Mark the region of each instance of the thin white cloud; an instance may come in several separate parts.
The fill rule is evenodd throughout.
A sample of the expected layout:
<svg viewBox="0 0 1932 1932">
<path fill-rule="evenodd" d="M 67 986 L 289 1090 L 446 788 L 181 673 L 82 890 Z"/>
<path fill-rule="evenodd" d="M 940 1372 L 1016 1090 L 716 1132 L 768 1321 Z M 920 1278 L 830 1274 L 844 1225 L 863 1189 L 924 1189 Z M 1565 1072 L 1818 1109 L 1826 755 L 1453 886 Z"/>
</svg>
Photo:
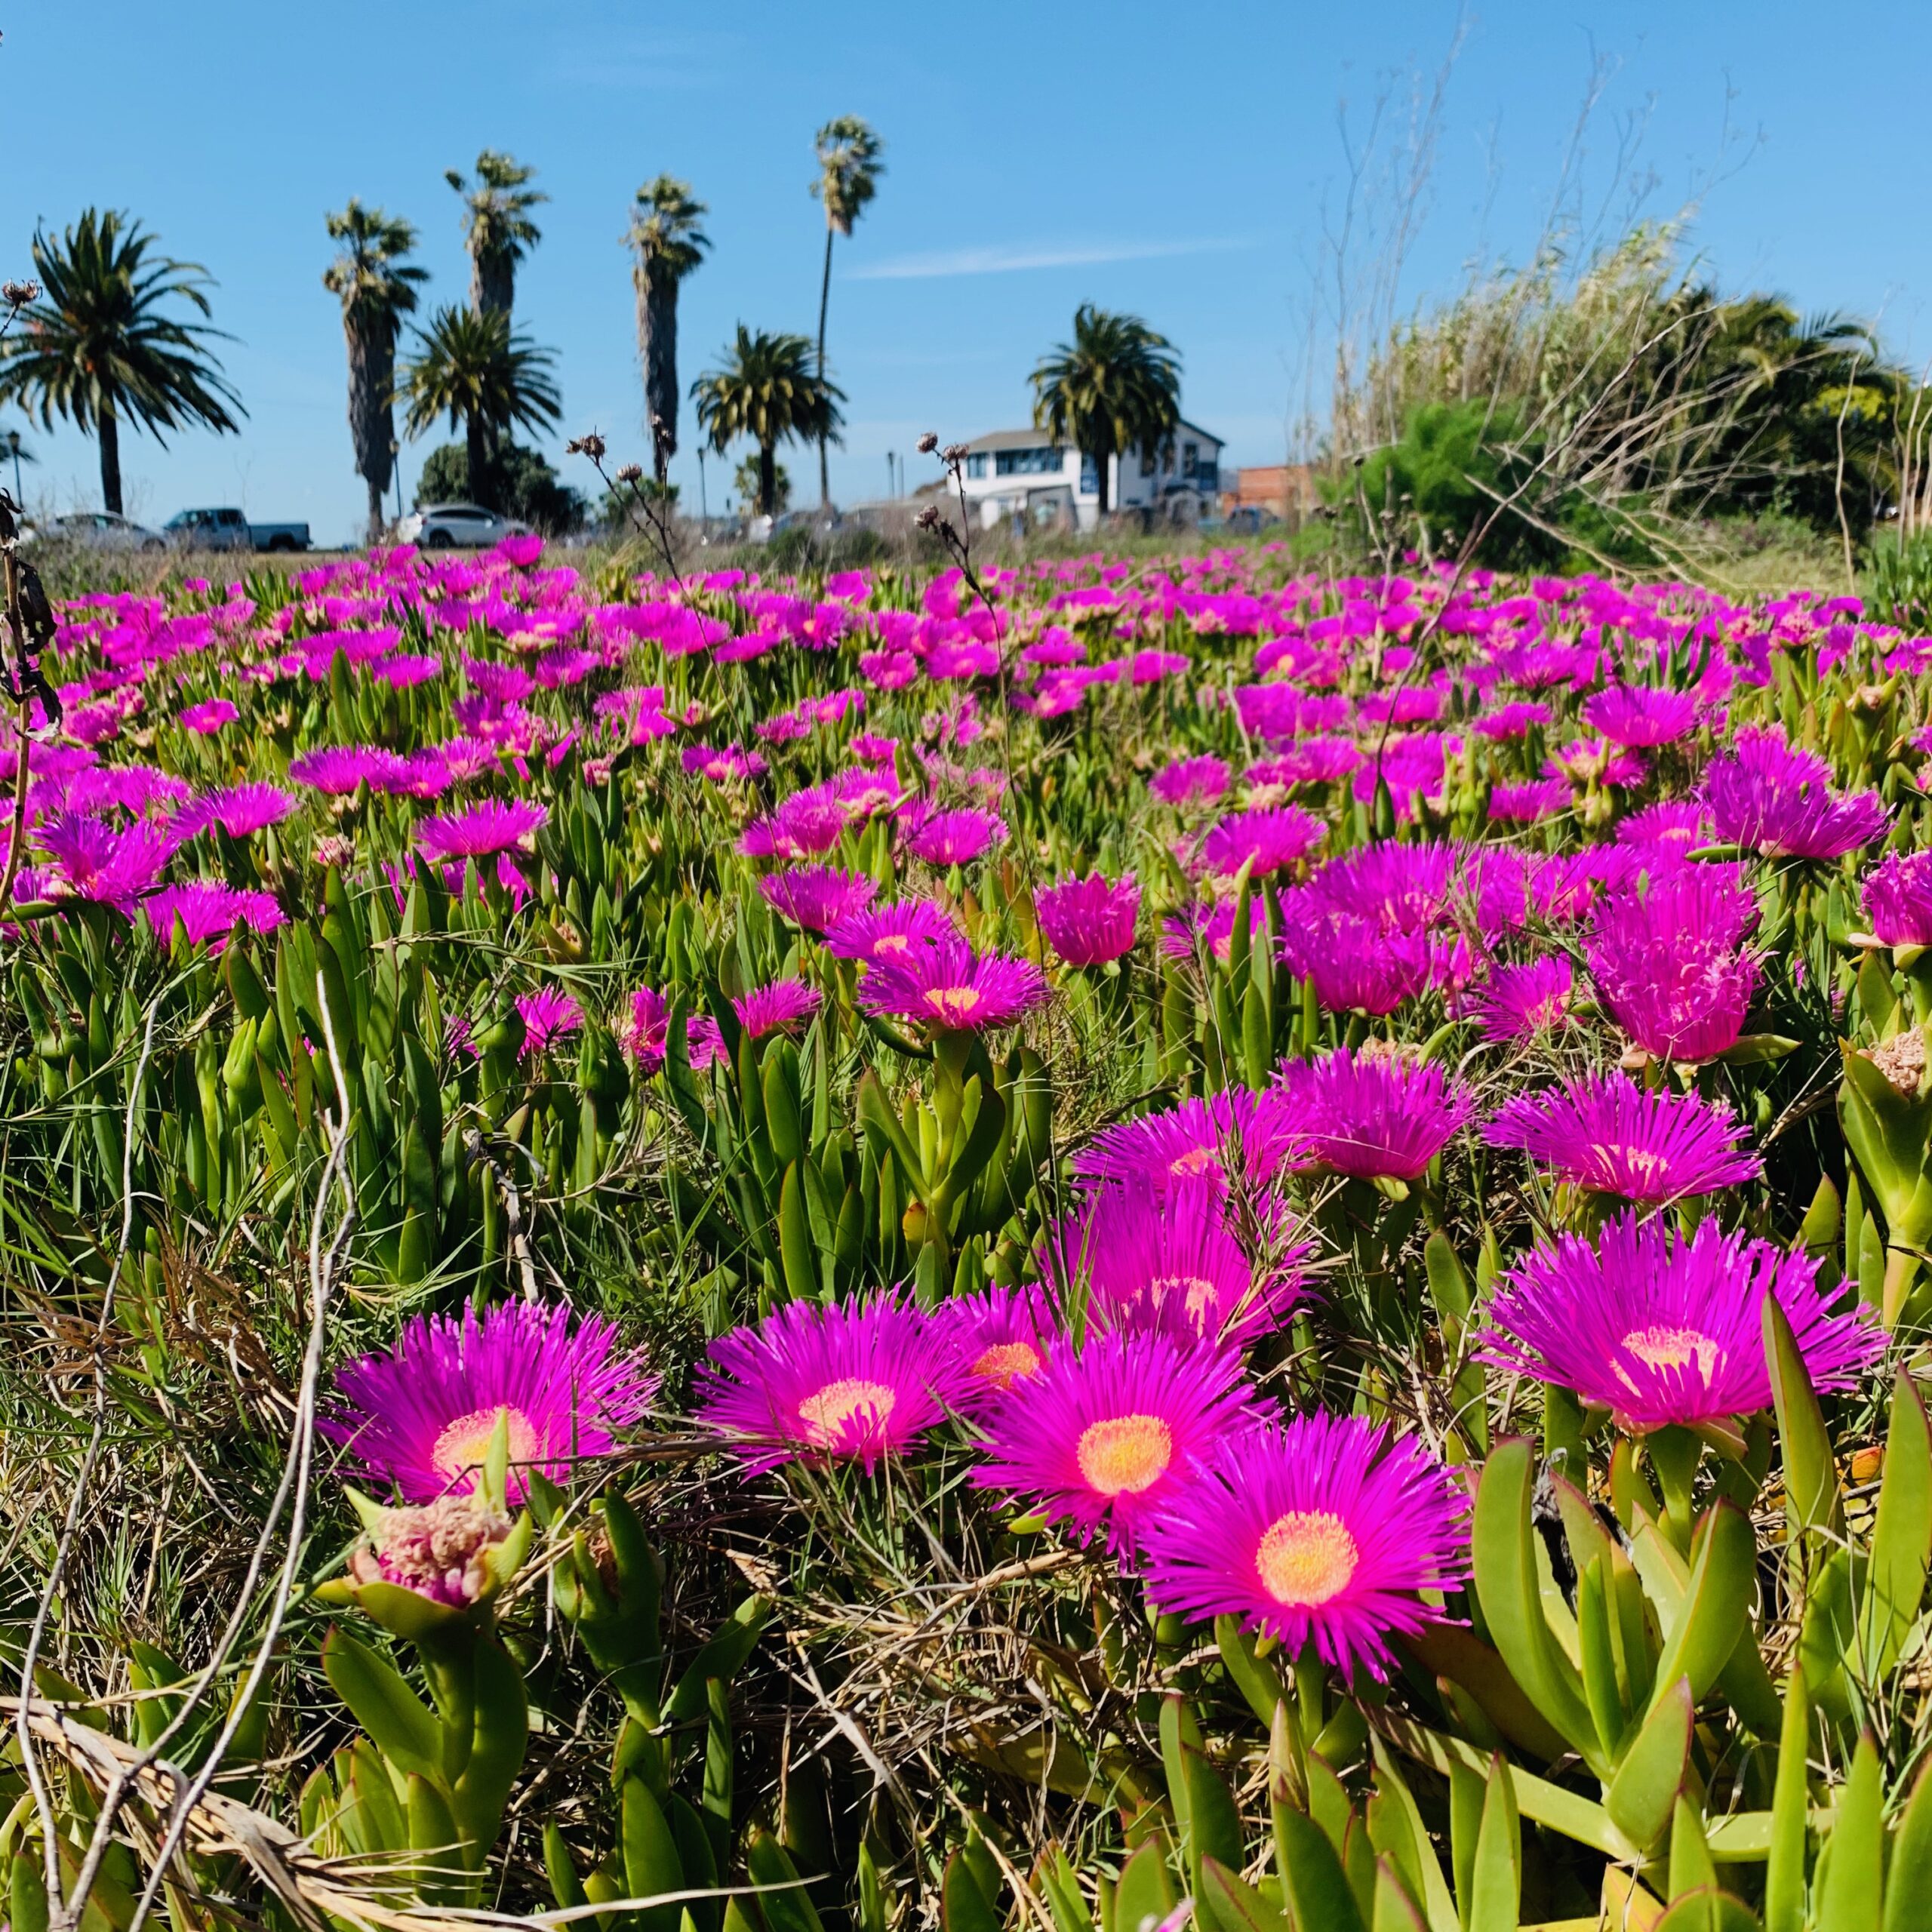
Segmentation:
<svg viewBox="0 0 1932 1932">
<path fill-rule="evenodd" d="M 1183 240 L 1078 243 L 974 248 L 904 255 L 857 266 L 845 271 L 850 279 L 884 280 L 956 278 L 1165 259 L 1239 249 L 1250 245 L 1237 238 L 1199 238 Z"/>
</svg>

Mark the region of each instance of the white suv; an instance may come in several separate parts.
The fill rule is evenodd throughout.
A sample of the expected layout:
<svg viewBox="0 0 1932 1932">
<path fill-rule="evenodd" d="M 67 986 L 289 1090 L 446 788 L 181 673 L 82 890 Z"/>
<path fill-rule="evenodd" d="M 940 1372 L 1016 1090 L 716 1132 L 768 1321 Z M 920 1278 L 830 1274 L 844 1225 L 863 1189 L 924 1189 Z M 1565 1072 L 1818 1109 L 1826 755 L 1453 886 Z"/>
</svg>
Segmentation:
<svg viewBox="0 0 1932 1932">
<path fill-rule="evenodd" d="M 489 548 L 507 537 L 533 534 L 529 525 L 472 504 L 457 503 L 425 506 L 403 518 L 395 527 L 398 541 L 429 549 L 455 547 Z"/>
</svg>

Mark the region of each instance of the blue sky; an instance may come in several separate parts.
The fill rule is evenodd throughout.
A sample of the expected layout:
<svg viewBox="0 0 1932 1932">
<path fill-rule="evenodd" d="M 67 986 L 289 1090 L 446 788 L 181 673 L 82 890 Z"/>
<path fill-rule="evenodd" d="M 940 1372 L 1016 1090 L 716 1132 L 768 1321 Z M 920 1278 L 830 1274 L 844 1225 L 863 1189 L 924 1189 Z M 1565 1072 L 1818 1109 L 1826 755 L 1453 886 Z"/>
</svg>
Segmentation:
<svg viewBox="0 0 1932 1932">
<path fill-rule="evenodd" d="M 709 205 L 713 256 L 685 287 L 680 371 L 688 385 L 739 321 L 809 331 L 815 322 L 823 217 L 808 195 L 813 130 L 835 113 L 863 114 L 886 140 L 887 178 L 834 269 L 829 352 L 848 398 L 846 448 L 833 454 L 833 494 L 847 502 L 884 492 L 888 450 L 909 455 L 927 427 L 949 438 L 1026 420 L 1027 372 L 1085 300 L 1141 314 L 1183 352 L 1186 413 L 1227 439 L 1232 462 L 1278 461 L 1325 350 L 1323 297 L 1349 172 L 1344 136 L 1362 143 L 1381 98 L 1384 153 L 1462 29 L 1401 297 L 1451 288 L 1472 256 L 1520 257 L 1543 229 L 1592 68 L 1609 76 L 1570 180 L 1586 227 L 1622 212 L 1632 149 L 1654 216 L 1699 200 L 1693 239 L 1724 281 L 1877 317 L 1895 349 L 1926 346 L 1921 81 L 1932 55 L 1932 7 L 1894 4 L 1863 10 L 1854 36 L 1797 4 L 1494 0 L 1481 8 L 1359 0 L 1354 5 L 1066 0 L 1055 6 L 642 5 L 640 0 L 340 1 L 309 9 L 245 0 L 63 0 L 17 11 L 0 50 L 9 118 L 0 272 L 24 273 L 35 222 L 61 226 L 89 203 L 126 208 L 213 274 L 226 365 L 251 414 L 240 436 L 123 439 L 131 512 L 157 521 L 189 503 L 240 502 L 257 518 L 306 518 L 321 541 L 349 537 L 363 500 L 348 443 L 339 309 L 318 281 L 331 253 L 322 216 L 355 193 L 417 223 L 432 301 L 461 300 L 467 283 L 457 203 L 441 174 L 493 145 L 535 165 L 552 200 L 518 288 L 518 324 L 557 352 L 567 435 L 596 426 L 620 455 L 645 455 L 623 232 L 634 189 L 660 169 L 685 177 Z M 28 494 L 65 508 L 99 500 L 93 445 L 34 428 Z M 687 412 L 675 475 L 696 502 L 695 432 Z M 810 455 L 788 459 L 801 500 L 816 495 Z M 1395 205 L 1373 189 L 1362 198 L 1370 230 Z M 410 485 L 428 444 L 405 450 Z M 710 464 L 712 507 L 728 486 Z"/>
</svg>

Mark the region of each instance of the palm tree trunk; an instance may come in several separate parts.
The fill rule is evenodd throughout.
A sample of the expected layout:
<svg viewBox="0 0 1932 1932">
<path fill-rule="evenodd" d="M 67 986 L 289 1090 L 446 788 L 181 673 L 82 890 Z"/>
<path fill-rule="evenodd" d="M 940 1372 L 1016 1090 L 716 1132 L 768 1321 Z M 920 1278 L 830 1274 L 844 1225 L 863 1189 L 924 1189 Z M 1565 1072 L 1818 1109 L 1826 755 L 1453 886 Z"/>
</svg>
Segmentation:
<svg viewBox="0 0 1932 1932">
<path fill-rule="evenodd" d="M 490 439 L 488 426 L 480 413 L 472 413 L 466 420 L 466 453 L 470 499 L 481 507 L 494 510 L 499 507 L 495 500 L 495 480 L 490 458 Z"/>
<path fill-rule="evenodd" d="M 103 507 L 109 514 L 119 515 L 123 512 L 122 488 L 118 440 L 118 426 L 112 400 L 103 398 L 97 412 L 97 422 L 103 503 Z"/>
<path fill-rule="evenodd" d="M 358 472 L 368 487 L 369 511 L 367 537 L 372 543 L 380 538 L 384 524 L 383 497 L 392 477 L 393 420 L 391 398 L 394 375 L 395 325 L 392 319 L 379 317 L 361 320 L 344 315 L 349 364 L 349 417 Z"/>
<path fill-rule="evenodd" d="M 660 485 L 667 481 L 669 463 L 677 447 L 676 424 L 678 403 L 676 362 L 677 278 L 663 266 L 640 264 L 636 272 L 638 329 L 644 380 L 647 429 L 651 438 L 654 473 Z"/>
<path fill-rule="evenodd" d="M 758 514 L 770 516 L 775 515 L 776 470 L 775 445 L 768 441 L 759 445 L 758 463 Z"/>
<path fill-rule="evenodd" d="M 828 218 L 822 281 L 817 347 L 817 374 L 822 384 L 826 374 L 825 344 L 835 225 Z M 828 443 L 826 435 L 822 432 L 818 442 L 821 509 L 829 508 Z"/>
<path fill-rule="evenodd" d="M 1097 448 L 1092 452 L 1096 467 L 1097 498 L 1097 517 L 1103 520 L 1110 510 L 1110 478 L 1109 469 L 1112 452 L 1104 448 Z"/>
</svg>

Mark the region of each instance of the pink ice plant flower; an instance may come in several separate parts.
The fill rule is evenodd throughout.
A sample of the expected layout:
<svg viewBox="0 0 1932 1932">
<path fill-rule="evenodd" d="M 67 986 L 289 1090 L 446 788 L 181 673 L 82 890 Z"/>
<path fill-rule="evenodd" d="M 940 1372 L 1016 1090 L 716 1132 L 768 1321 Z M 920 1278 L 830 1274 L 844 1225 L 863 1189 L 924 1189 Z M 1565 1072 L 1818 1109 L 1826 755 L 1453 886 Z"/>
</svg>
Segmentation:
<svg viewBox="0 0 1932 1932">
<path fill-rule="evenodd" d="M 742 1029 L 754 1041 L 773 1032 L 791 1030 L 816 1014 L 823 997 L 817 988 L 798 978 L 788 978 L 760 986 L 731 999 L 731 1004 Z"/>
<path fill-rule="evenodd" d="M 531 838 L 548 819 L 547 808 L 534 801 L 485 799 L 453 813 L 425 818 L 417 827 L 417 847 L 432 859 L 440 861 L 485 857 L 510 851 Z"/>
<path fill-rule="evenodd" d="M 1247 865 L 1254 878 L 1269 876 L 1298 864 L 1325 835 L 1326 826 L 1312 814 L 1294 806 L 1255 809 L 1235 814 L 1219 822 L 1208 834 L 1202 846 L 1202 859 L 1211 874 L 1231 878 Z"/>
<path fill-rule="evenodd" d="M 1010 1026 L 1047 1001 L 1049 990 L 1041 970 L 1029 961 L 994 955 L 977 955 L 956 937 L 882 960 L 875 959 L 860 989 L 860 1003 L 873 1014 L 923 1023 L 940 1032 L 983 1031 Z"/>
<path fill-rule="evenodd" d="M 874 964 L 894 961 L 945 940 L 958 940 L 959 932 L 948 914 L 931 901 L 916 898 L 872 907 L 846 916 L 829 928 L 826 935 L 826 949 L 835 957 Z"/>
<path fill-rule="evenodd" d="M 1734 868 L 1703 864 L 1674 868 L 1603 899 L 1596 909 L 1584 952 L 1601 1002 L 1638 1047 L 1654 1057 L 1696 1063 L 1714 1059 L 1738 1040 L 1758 977 L 1758 963 L 1740 948 L 1758 918 L 1755 903 Z"/>
<path fill-rule="evenodd" d="M 405 1324 L 392 1350 L 361 1356 L 337 1374 L 338 1402 L 319 1419 L 318 1429 L 371 1477 L 417 1503 L 473 1491 L 499 1423 L 507 1426 L 510 1465 L 507 1500 L 521 1501 L 533 1468 L 556 1482 L 568 1482 L 575 1463 L 610 1454 L 619 1434 L 645 1415 L 658 1386 L 635 1358 L 617 1350 L 615 1324 L 592 1315 L 576 1323 L 568 1307 L 519 1300 L 478 1314 L 417 1318 Z"/>
<path fill-rule="evenodd" d="M 1888 855 L 1863 878 L 1863 900 L 1873 935 L 1884 945 L 1896 947 L 1932 946 L 1932 852 L 1922 851 Z"/>
<path fill-rule="evenodd" d="M 160 889 L 141 901 L 140 909 L 159 941 L 168 945 L 178 921 L 190 944 L 209 943 L 211 952 L 219 952 L 238 924 L 258 934 L 272 931 L 285 922 L 285 915 L 272 893 L 235 888 L 219 881 L 198 878 Z"/>
<path fill-rule="evenodd" d="M 795 1460 L 857 1462 L 869 1474 L 887 1457 L 902 1454 L 941 1424 L 971 1393 L 969 1375 L 949 1325 L 906 1300 L 888 1294 L 863 1303 L 827 1305 L 792 1301 L 776 1309 L 757 1327 L 740 1327 L 715 1340 L 697 1372 L 697 1415 L 703 1427 L 734 1450 L 747 1472 L 761 1473 Z"/>
<path fill-rule="evenodd" d="M 1192 1098 L 1165 1111 L 1115 1124 L 1100 1131 L 1074 1158 L 1074 1176 L 1085 1186 L 1121 1183 L 1144 1185 L 1164 1197 L 1183 1188 L 1201 1184 L 1220 1192 L 1229 1188 L 1231 1173 L 1237 1186 L 1249 1191 L 1268 1185 L 1278 1172 L 1292 1144 L 1276 1103 L 1244 1088 L 1231 1088 L 1210 1097 Z"/>
<path fill-rule="evenodd" d="M 875 881 L 867 875 L 826 866 L 796 866 L 761 877 L 756 882 L 760 895 L 786 918 L 805 931 L 822 934 L 866 909 L 872 903 L 878 890 Z"/>
<path fill-rule="evenodd" d="M 1035 892 L 1035 909 L 1040 929 L 1060 958 L 1072 966 L 1092 966 L 1117 960 L 1132 948 L 1140 893 L 1134 874 L 1124 874 L 1116 884 L 1096 871 L 1084 879 L 1074 877 Z"/>
<path fill-rule="evenodd" d="M 1521 962 L 1498 962 L 1468 989 L 1463 999 L 1463 1011 L 1475 1019 L 1485 1039 L 1497 1044 L 1523 1040 L 1567 1024 L 1574 989 L 1574 968 L 1568 955 L 1552 952 Z"/>
<path fill-rule="evenodd" d="M 1466 1489 L 1413 1438 L 1398 1438 L 1367 1417 L 1315 1411 L 1223 1437 L 1199 1457 L 1189 1477 L 1149 1515 L 1143 1531 L 1144 1574 L 1151 1601 L 1194 1623 L 1230 1615 L 1246 1629 L 1275 1638 L 1289 1657 L 1310 1653 L 1346 1675 L 1386 1678 L 1395 1664 L 1390 1637 L 1412 1638 L 1442 1616 L 1432 1596 L 1460 1588 L 1469 1579 Z"/>
<path fill-rule="evenodd" d="M 1131 1183 L 1097 1189 L 1083 1208 L 1050 1227 L 1040 1253 L 1041 1270 L 1067 1308 L 1084 1305 L 1094 1326 L 1158 1331 L 1186 1343 L 1243 1344 L 1284 1326 L 1306 1294 L 1306 1267 L 1313 1249 L 1282 1217 L 1262 1231 L 1266 1251 L 1259 1266 L 1248 1255 L 1229 1224 L 1229 1202 L 1220 1189 L 1201 1184 L 1158 1192 L 1150 1184 Z"/>
<path fill-rule="evenodd" d="M 1743 1146 L 1746 1130 L 1728 1109 L 1690 1094 L 1645 1091 L 1620 1070 L 1606 1075 L 1575 1076 L 1552 1088 L 1512 1097 L 1486 1125 L 1483 1137 L 1492 1146 L 1520 1149 L 1562 1182 L 1645 1205 L 1658 1205 L 1749 1182 L 1763 1171 L 1760 1158 Z"/>
<path fill-rule="evenodd" d="M 1086 1544 L 1102 1536 L 1117 1557 L 1131 1560 L 1146 1519 L 1174 1499 L 1190 1478 L 1195 1462 L 1235 1430 L 1252 1426 L 1251 1392 L 1232 1352 L 1179 1343 L 1166 1334 L 1122 1330 L 1089 1335 L 1084 1348 L 1057 1350 L 1038 1375 L 1016 1383 L 989 1420 L 983 1461 L 971 1473 L 974 1484 L 1001 1492 L 1066 1527 L 1075 1541 Z"/>
<path fill-rule="evenodd" d="M 1283 1131 L 1293 1139 L 1292 1164 L 1299 1170 L 1318 1166 L 1357 1179 L 1416 1180 L 1475 1111 L 1474 1094 L 1433 1061 L 1419 1061 L 1400 1051 L 1357 1054 L 1344 1047 L 1310 1061 L 1294 1060 L 1285 1064 L 1273 1096 Z"/>
<path fill-rule="evenodd" d="M 1773 1399 L 1763 1338 L 1763 1303 L 1774 1296 L 1789 1322 L 1812 1386 L 1824 1391 L 1850 1389 L 1883 1351 L 1886 1337 L 1868 1305 L 1836 1312 L 1817 1281 L 1817 1260 L 1704 1220 L 1689 1236 L 1663 1220 L 1641 1220 L 1636 1210 L 1605 1225 L 1595 1245 L 1567 1233 L 1533 1253 L 1506 1277 L 1486 1304 L 1488 1322 L 1478 1352 L 1492 1364 L 1571 1390 L 1586 1402 L 1608 1408 L 1620 1428 L 1632 1434 L 1753 1415 Z"/>
<path fill-rule="evenodd" d="M 1780 731 L 1753 728 L 1740 731 L 1728 755 L 1715 761 L 1706 774 L 1702 796 L 1718 839 L 1770 857 L 1821 860 L 1838 857 L 1881 835 L 1889 817 L 1879 794 L 1870 790 L 1847 796 L 1830 789 L 1831 766 L 1821 756 L 1791 747 Z"/>
</svg>

